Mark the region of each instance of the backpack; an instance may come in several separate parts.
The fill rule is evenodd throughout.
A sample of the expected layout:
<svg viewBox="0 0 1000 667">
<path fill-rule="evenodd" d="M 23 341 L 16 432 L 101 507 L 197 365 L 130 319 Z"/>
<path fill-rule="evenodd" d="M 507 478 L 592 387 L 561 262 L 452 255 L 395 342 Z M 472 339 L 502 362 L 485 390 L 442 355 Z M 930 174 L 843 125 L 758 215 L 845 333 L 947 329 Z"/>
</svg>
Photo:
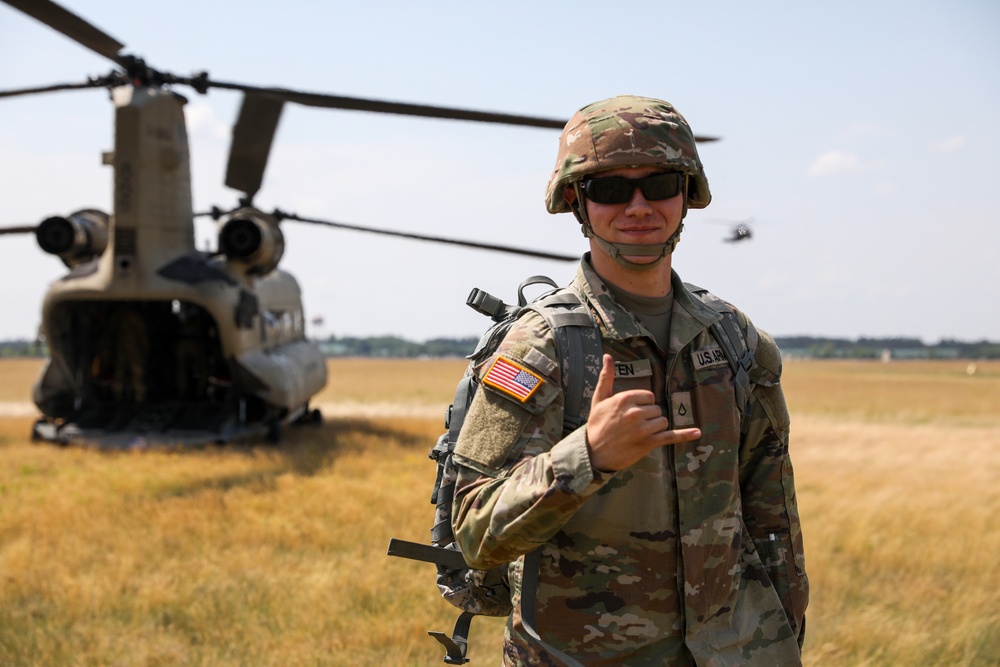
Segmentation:
<svg viewBox="0 0 1000 667">
<path fill-rule="evenodd" d="M 435 513 L 430 546 L 396 539 L 390 539 L 388 554 L 435 563 L 437 567 L 437 585 L 443 598 L 462 610 L 451 636 L 434 630 L 428 633 L 446 648 L 444 663 L 464 665 L 471 619 L 476 615 L 507 616 L 512 610 L 506 564 L 486 570 L 471 569 L 465 562 L 451 528 L 452 505 L 457 474 L 453 460 L 453 454 L 466 414 L 478 387 L 477 367 L 492 355 L 522 312 L 529 309 L 541 315 L 553 332 L 563 378 L 564 404 L 563 434 L 567 434 L 584 424 L 584 396 L 589 385 L 591 395 L 597 381 L 597 371 L 587 374 L 567 371 L 587 367 L 582 361 L 587 355 L 603 355 L 599 329 L 588 308 L 573 288 L 560 288 L 547 276 L 532 276 L 519 284 L 517 305 L 510 305 L 477 288 L 473 289 L 465 303 L 495 322 L 482 336 L 472 354 L 468 355 L 470 362 L 457 387 L 454 399 L 446 414 L 444 432 L 428 454 L 437 464 L 437 473 L 431 498 Z M 757 346 L 756 332 L 751 325 L 745 337 L 729 305 L 703 288 L 684 283 L 695 296 L 723 316 L 711 328 L 733 370 L 737 404 L 744 430 L 748 420 L 742 419 L 752 386 L 748 374 L 754 365 L 753 349 Z M 524 295 L 525 288 L 539 283 L 554 288 L 529 302 Z M 595 335 L 584 335 L 585 327 L 595 331 Z"/>
</svg>

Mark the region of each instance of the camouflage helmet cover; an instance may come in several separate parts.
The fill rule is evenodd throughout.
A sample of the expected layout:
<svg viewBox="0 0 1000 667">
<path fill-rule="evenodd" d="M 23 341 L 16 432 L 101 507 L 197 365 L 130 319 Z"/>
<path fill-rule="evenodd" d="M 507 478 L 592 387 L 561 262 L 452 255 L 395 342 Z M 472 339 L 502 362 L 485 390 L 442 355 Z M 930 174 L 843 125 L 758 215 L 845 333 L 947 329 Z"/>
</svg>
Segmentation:
<svg viewBox="0 0 1000 667">
<path fill-rule="evenodd" d="M 564 197 L 564 188 L 590 174 L 618 168 L 647 166 L 666 167 L 690 175 L 687 202 L 689 208 L 704 208 L 711 202 L 711 196 L 704 170 L 697 152 L 694 135 L 687 122 L 669 102 L 651 98 L 622 95 L 585 106 L 575 113 L 566 125 L 561 135 L 556 164 L 546 191 L 546 206 L 550 213 L 569 212 L 570 208 Z"/>
</svg>

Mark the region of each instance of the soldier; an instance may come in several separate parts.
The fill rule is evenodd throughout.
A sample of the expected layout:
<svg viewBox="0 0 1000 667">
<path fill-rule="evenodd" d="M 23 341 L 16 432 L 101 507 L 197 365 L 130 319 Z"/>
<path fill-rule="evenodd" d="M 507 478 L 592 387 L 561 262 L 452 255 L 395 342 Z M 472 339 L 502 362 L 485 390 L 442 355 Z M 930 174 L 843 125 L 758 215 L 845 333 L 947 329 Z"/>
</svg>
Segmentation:
<svg viewBox="0 0 1000 667">
<path fill-rule="evenodd" d="M 112 330 L 116 335 L 114 370 L 112 390 L 115 401 L 120 403 L 129 397 L 136 403 L 145 403 L 148 394 L 147 377 L 147 366 L 149 358 L 149 338 L 144 315 L 138 304 L 123 304 L 116 309 L 112 322 Z"/>
<path fill-rule="evenodd" d="M 739 402 L 739 383 L 709 325 L 723 317 L 690 291 L 670 267 L 687 209 L 706 207 L 712 198 L 689 124 L 668 102 L 622 95 L 581 108 L 565 126 L 547 195 L 549 213 L 573 211 L 591 245 L 571 286 L 580 294 L 599 326 L 604 357 L 583 360 L 598 381 L 586 391 L 584 426 L 564 434 L 562 372 L 584 372 L 587 368 L 560 367 L 553 335 L 537 312 L 521 316 L 491 359 L 479 367 L 480 385 L 454 450 L 458 472 L 452 528 L 470 566 L 483 569 L 507 563 L 514 607 L 505 634 L 504 665 L 799 665 L 808 589 L 788 445 L 789 417 L 780 383 L 781 357 L 773 340 L 730 305 L 748 348 L 754 352 L 745 405 Z"/>
</svg>

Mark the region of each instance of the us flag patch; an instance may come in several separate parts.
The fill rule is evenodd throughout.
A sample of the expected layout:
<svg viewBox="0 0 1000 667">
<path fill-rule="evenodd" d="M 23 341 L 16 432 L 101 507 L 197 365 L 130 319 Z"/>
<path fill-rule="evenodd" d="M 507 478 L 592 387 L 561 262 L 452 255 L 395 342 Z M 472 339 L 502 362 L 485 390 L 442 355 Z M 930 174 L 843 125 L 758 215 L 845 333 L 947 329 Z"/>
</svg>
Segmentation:
<svg viewBox="0 0 1000 667">
<path fill-rule="evenodd" d="M 529 370 L 503 357 L 499 357 L 493 364 L 483 378 L 484 383 L 493 387 L 524 402 L 545 382 L 542 378 Z"/>
</svg>

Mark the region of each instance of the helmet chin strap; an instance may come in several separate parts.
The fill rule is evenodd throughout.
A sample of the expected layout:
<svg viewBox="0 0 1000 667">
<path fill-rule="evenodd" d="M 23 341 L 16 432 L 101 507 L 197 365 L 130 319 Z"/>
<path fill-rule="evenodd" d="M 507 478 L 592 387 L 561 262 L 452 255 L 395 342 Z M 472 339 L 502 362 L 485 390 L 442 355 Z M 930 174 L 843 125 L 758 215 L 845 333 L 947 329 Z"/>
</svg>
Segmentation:
<svg viewBox="0 0 1000 667">
<path fill-rule="evenodd" d="M 576 195 L 575 199 L 571 206 L 572 211 L 582 226 L 581 231 L 585 237 L 591 239 L 616 262 L 625 268 L 636 271 L 646 271 L 651 270 L 661 264 L 667 255 L 671 254 L 679 241 L 680 234 L 683 229 L 683 214 L 682 220 L 675 231 L 665 242 L 657 244 L 637 244 L 613 243 L 599 236 L 594 232 L 586 212 L 586 207 L 581 205 L 583 195 L 578 182 L 573 185 Z M 656 257 L 654 261 L 646 263 L 639 263 L 628 260 L 625 255 L 631 256 Z M 685 199 L 684 215 L 686 215 L 687 208 Z"/>
</svg>

